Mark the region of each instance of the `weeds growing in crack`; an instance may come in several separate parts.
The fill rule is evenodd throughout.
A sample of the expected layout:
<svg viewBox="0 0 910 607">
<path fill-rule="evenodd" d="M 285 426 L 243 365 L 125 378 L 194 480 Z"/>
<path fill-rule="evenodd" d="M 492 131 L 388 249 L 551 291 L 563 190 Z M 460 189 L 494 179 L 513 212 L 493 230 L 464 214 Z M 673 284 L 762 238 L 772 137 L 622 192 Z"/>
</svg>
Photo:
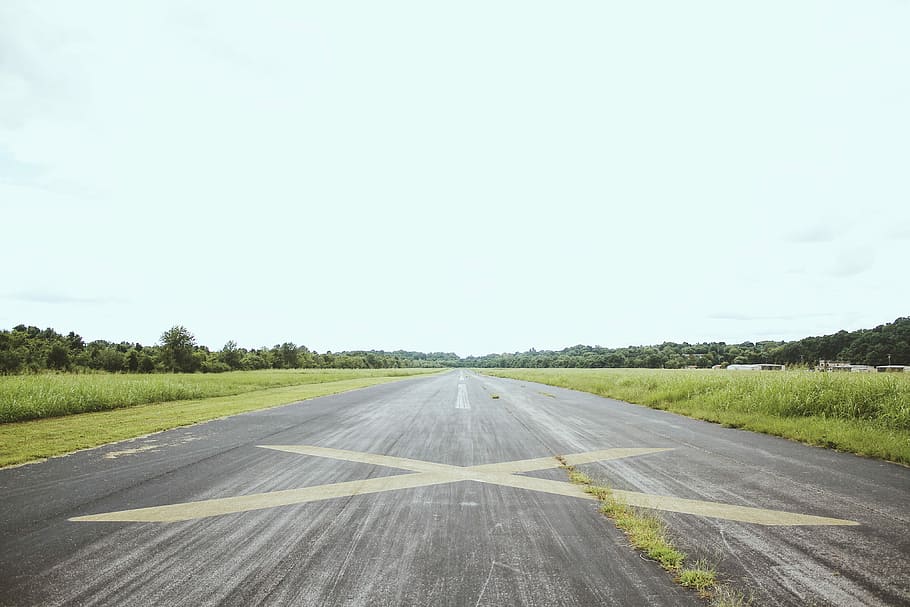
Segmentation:
<svg viewBox="0 0 910 607">
<path fill-rule="evenodd" d="M 741 593 L 718 582 L 716 569 L 704 560 L 699 560 L 690 566 L 686 565 L 686 554 L 675 547 L 669 538 L 665 522 L 653 512 L 631 506 L 616 497 L 609 487 L 594 484 L 591 478 L 571 465 L 564 456 L 557 455 L 556 459 L 568 475 L 571 482 L 583 486 L 585 491 L 600 501 L 602 513 L 612 519 L 615 525 L 627 535 L 632 546 L 641 551 L 643 557 L 658 563 L 666 570 L 673 574 L 676 582 L 685 587 L 695 590 L 704 598 L 711 599 L 711 607 L 748 607 L 752 602 Z"/>
</svg>

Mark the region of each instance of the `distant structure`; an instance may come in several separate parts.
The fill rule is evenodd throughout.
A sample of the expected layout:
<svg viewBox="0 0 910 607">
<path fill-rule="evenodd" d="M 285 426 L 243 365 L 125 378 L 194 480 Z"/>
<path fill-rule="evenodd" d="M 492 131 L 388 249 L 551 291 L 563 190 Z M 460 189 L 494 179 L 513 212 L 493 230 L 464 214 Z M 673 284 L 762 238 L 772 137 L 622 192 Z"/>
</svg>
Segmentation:
<svg viewBox="0 0 910 607">
<path fill-rule="evenodd" d="M 834 372 L 876 372 L 876 367 L 869 365 L 856 364 L 846 361 L 840 361 L 820 360 L 816 369 L 817 371 Z"/>
<path fill-rule="evenodd" d="M 731 364 L 726 367 L 727 370 L 748 371 L 782 371 L 786 369 L 785 365 L 775 364 Z"/>
<path fill-rule="evenodd" d="M 900 365 L 884 365 L 880 366 L 876 366 L 876 372 L 906 372 L 910 373 L 910 366 Z"/>
<path fill-rule="evenodd" d="M 816 368 L 817 371 L 835 372 L 851 372 L 853 366 L 851 362 L 843 361 L 819 360 L 818 366 Z"/>
</svg>

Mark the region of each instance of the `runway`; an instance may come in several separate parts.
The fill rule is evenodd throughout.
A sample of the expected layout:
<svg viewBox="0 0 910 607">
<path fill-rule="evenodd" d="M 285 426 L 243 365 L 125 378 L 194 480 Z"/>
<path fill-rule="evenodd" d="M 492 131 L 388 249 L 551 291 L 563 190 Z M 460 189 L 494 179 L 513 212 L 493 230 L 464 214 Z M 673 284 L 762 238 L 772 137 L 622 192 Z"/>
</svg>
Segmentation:
<svg viewBox="0 0 910 607">
<path fill-rule="evenodd" d="M 653 563 L 643 560 L 579 486 L 569 484 L 555 457 L 562 456 L 630 502 L 657 510 L 669 523 L 672 534 L 692 559 L 704 558 L 763 605 L 897 605 L 909 603 L 910 469 L 731 429 L 573 391 L 455 370 L 218 420 L 0 472 L 0 605 L 704 605 Z"/>
</svg>

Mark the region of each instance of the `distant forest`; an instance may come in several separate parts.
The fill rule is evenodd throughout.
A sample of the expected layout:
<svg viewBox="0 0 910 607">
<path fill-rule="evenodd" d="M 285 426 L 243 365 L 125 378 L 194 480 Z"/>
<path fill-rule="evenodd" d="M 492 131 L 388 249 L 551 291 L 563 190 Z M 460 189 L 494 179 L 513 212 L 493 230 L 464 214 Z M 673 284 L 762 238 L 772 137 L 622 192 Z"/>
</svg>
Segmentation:
<svg viewBox="0 0 910 607">
<path fill-rule="evenodd" d="M 453 353 L 426 353 L 406 351 L 355 351 L 318 353 L 291 342 L 246 350 L 230 340 L 217 352 L 198 344 L 190 331 L 179 325 L 165 331 L 157 344 L 146 346 L 138 343 L 98 340 L 87 342 L 73 331 L 64 335 L 53 330 L 21 325 L 9 330 L 0 330 L 0 374 L 36 373 L 46 371 L 101 371 L 131 373 L 177 372 L 221 372 L 235 370 L 316 368 L 495 367 L 526 368 L 544 367 L 567 368 L 678 368 L 750 363 L 772 363 L 813 367 L 819 359 L 849 361 L 859 365 L 910 364 L 910 316 L 871 329 L 807 338 L 792 342 L 766 341 L 731 344 L 720 342 L 691 344 L 666 342 L 660 345 L 613 348 L 578 345 L 558 351 L 530 351 L 461 358 Z"/>
</svg>

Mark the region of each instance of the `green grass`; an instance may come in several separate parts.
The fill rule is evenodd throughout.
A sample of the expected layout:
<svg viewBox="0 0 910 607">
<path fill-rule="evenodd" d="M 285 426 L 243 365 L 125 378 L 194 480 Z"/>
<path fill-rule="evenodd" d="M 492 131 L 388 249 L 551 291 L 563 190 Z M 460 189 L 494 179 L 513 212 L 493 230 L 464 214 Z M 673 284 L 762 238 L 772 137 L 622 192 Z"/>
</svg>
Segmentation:
<svg viewBox="0 0 910 607">
<path fill-rule="evenodd" d="M 717 586 L 717 578 L 715 570 L 704 561 L 697 561 L 692 567 L 681 570 L 678 575 L 678 582 L 685 587 L 691 588 L 701 593 L 706 594 L 711 593 L 713 589 Z"/>
<path fill-rule="evenodd" d="M 481 371 L 490 375 L 536 382 L 589 392 L 726 425 L 789 438 L 807 443 L 910 464 L 910 376 L 899 374 L 822 373 L 802 371 L 769 372 L 620 369 L 502 369 Z"/>
<path fill-rule="evenodd" d="M 420 369 L 398 369 L 352 370 L 331 369 L 327 370 L 284 370 L 244 371 L 215 374 L 52 374 L 0 376 L 0 423 L 4 423 L 106 410 L 145 404 L 235 395 L 267 389 L 372 377 L 406 376 L 427 371 Z"/>
<path fill-rule="evenodd" d="M 667 536 L 665 526 L 661 519 L 649 512 L 632 507 L 617 499 L 609 488 L 594 484 L 590 477 L 567 463 L 563 457 L 557 456 L 557 460 L 569 476 L 570 483 L 585 485 L 585 490 L 597 498 L 601 503 L 601 511 L 615 522 L 616 526 L 625 532 L 633 546 L 641 550 L 650 558 L 658 562 L 667 570 L 675 573 L 680 571 L 686 555 L 673 547 Z"/>
<path fill-rule="evenodd" d="M 424 370 L 399 370 L 373 371 L 365 370 L 332 372 L 302 373 L 310 380 L 321 376 L 322 380 L 283 386 L 247 389 L 244 393 L 206 398 L 154 403 L 50 418 L 0 424 L 0 467 L 27 462 L 181 426 L 188 425 L 221 417 L 399 380 L 410 375 L 428 372 Z M 269 385 L 265 377 L 239 378 L 233 385 Z M 198 378 L 219 377 L 199 375 L 182 377 Z M 271 372 L 246 372 L 266 376 Z M 296 372 L 276 372 L 290 376 Z M 216 385 L 208 385 L 209 389 L 216 390 Z"/>
<path fill-rule="evenodd" d="M 713 593 L 711 604 L 712 607 L 750 607 L 753 603 L 753 599 L 745 596 L 741 591 L 724 586 L 720 586 Z"/>
<path fill-rule="evenodd" d="M 589 476 L 568 464 L 563 457 L 557 456 L 560 466 L 568 473 L 570 482 L 584 486 L 585 491 L 599 500 L 601 504 L 601 512 L 613 520 L 615 525 L 625 533 L 631 545 L 675 576 L 675 580 L 683 586 L 695 590 L 703 597 L 715 599 L 714 605 L 724 605 L 716 599 L 738 596 L 734 591 L 718 583 L 716 571 L 704 561 L 696 561 L 691 567 L 685 564 L 687 555 L 675 547 L 668 535 L 666 525 L 662 519 L 651 511 L 633 507 L 618 499 L 610 488 L 595 484 Z"/>
<path fill-rule="evenodd" d="M 647 557 L 657 562 L 665 569 L 674 573 L 680 572 L 686 555 L 674 547 L 667 537 L 665 525 L 661 519 L 654 514 L 644 510 L 634 508 L 618 500 L 609 492 L 605 499 L 601 499 L 601 511 L 613 520 L 617 527 L 625 532 L 634 547 L 644 552 Z"/>
</svg>

